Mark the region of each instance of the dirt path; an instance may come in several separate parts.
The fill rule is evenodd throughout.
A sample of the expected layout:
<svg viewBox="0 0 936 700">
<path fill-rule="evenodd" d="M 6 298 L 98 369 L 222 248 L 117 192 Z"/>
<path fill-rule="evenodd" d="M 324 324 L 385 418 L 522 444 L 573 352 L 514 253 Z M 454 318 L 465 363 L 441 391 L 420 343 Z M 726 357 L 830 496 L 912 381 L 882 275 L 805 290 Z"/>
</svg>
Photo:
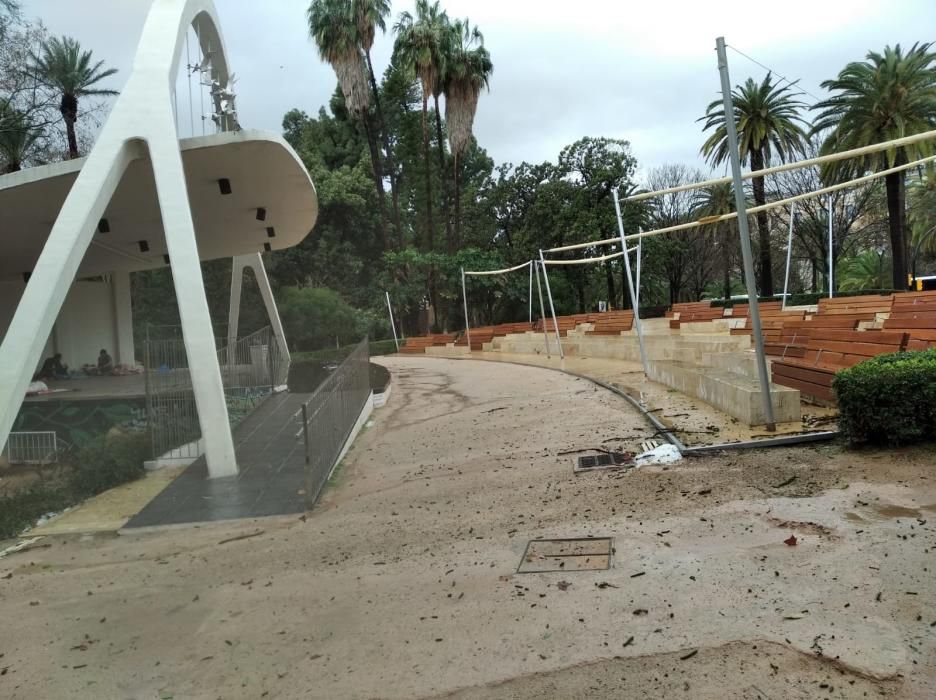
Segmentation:
<svg viewBox="0 0 936 700">
<path fill-rule="evenodd" d="M 14 698 L 427 698 L 788 698 L 933 697 L 936 693 L 936 603 L 933 598 L 936 498 L 929 452 L 846 453 L 836 446 L 720 456 L 638 471 L 572 475 L 571 458 L 556 453 L 650 431 L 624 401 L 582 380 L 542 369 L 403 356 L 384 360 L 393 373 L 393 395 L 346 459 L 320 506 L 308 517 L 225 524 L 134 536 L 45 539 L 52 546 L 0 559 L 0 696 Z M 588 536 L 614 537 L 614 566 L 608 571 L 515 574 L 528 539 Z M 783 544 L 795 532 L 797 546 Z"/>
</svg>

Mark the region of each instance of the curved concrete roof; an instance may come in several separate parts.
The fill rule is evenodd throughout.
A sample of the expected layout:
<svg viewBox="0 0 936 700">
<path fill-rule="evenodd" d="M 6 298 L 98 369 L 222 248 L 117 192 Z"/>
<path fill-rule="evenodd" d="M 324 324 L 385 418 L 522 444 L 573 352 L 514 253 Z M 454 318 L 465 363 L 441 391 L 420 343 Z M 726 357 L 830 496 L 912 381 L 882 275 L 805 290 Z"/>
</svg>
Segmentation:
<svg viewBox="0 0 936 700">
<path fill-rule="evenodd" d="M 297 245 L 310 233 L 317 219 L 318 203 L 314 186 L 298 155 L 280 136 L 265 132 L 245 130 L 179 140 L 200 258 L 204 261 L 263 251 L 267 242 L 273 251 Z M 131 162 L 104 214 L 110 232 L 96 232 L 79 269 L 79 276 L 93 276 L 119 270 L 141 270 L 165 266 L 166 245 L 153 174 L 145 144 L 139 143 L 139 155 Z M 68 193 L 84 163 L 84 158 L 32 168 L 0 177 L 0 279 L 20 278 L 32 270 Z M 232 191 L 230 195 L 221 195 L 218 180 L 228 178 Z M 257 220 L 257 208 L 266 209 L 265 221 Z M 268 235 L 268 226 L 273 228 L 274 237 Z"/>
</svg>

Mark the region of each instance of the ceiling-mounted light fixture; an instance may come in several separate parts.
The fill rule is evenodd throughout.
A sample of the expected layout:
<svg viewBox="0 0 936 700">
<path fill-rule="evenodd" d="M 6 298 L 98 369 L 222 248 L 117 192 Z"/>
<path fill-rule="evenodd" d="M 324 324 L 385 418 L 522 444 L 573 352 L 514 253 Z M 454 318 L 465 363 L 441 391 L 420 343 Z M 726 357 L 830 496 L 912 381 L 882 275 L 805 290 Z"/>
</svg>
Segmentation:
<svg viewBox="0 0 936 700">
<path fill-rule="evenodd" d="M 218 180 L 219 190 L 222 195 L 231 195 L 232 191 L 230 180 L 227 178 L 222 178 Z"/>
<path fill-rule="evenodd" d="M 149 251 L 149 245 L 147 240 L 140 240 L 142 241 L 138 241 L 138 243 L 139 251 L 144 253 Z"/>
<path fill-rule="evenodd" d="M 274 238 L 276 235 L 274 227 L 268 227 L 267 226 L 266 231 L 268 238 Z"/>
<path fill-rule="evenodd" d="M 105 218 L 101 218 L 98 225 L 98 233 L 110 233 L 110 228 L 108 220 Z"/>
<path fill-rule="evenodd" d="M 266 221 L 266 209 L 262 207 L 258 207 L 256 211 L 256 219 L 259 221 Z"/>
</svg>

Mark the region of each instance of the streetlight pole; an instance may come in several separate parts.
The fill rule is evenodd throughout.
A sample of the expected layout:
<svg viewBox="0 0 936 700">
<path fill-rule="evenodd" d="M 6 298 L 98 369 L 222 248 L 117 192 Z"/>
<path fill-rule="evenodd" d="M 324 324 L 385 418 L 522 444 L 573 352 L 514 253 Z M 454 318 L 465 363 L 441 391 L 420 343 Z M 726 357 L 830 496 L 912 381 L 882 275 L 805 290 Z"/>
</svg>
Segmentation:
<svg viewBox="0 0 936 700">
<path fill-rule="evenodd" d="M 766 423 L 766 430 L 772 432 L 776 430 L 769 379 L 765 356 L 762 329 L 754 270 L 746 203 L 744 193 L 737 134 L 724 37 L 717 37 L 716 43 L 730 164 L 732 172 L 738 225 L 742 252 L 744 274 L 749 303 L 749 311 L 755 348 L 756 361 Z"/>
</svg>

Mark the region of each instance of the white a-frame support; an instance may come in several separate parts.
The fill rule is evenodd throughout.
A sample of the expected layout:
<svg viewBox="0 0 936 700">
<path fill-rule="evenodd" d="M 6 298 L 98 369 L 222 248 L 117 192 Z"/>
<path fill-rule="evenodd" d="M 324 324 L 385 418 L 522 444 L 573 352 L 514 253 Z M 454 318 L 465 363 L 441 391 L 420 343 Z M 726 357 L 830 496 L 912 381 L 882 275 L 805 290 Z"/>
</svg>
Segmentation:
<svg viewBox="0 0 936 700">
<path fill-rule="evenodd" d="M 234 257 L 232 261 L 232 274 L 230 296 L 228 331 L 227 337 L 228 347 L 233 347 L 238 338 L 240 305 L 242 294 L 242 289 L 244 274 L 246 267 L 252 269 L 275 337 L 281 353 L 284 358 L 289 358 L 289 352 L 280 317 L 260 253 L 255 253 Z"/>
<path fill-rule="evenodd" d="M 211 0 L 154 0 L 145 23 L 131 74 L 108 119 L 66 199 L 37 262 L 0 349 L 0 445 L 5 444 L 42 351 L 97 226 L 130 161 L 149 155 L 152 165 L 204 445 L 209 475 L 214 478 L 238 473 L 221 376 L 202 275 L 173 110 L 173 91 L 181 48 L 190 25 L 195 26 L 205 54 L 211 53 L 213 78 L 224 88 L 230 79 L 216 13 Z"/>
</svg>

